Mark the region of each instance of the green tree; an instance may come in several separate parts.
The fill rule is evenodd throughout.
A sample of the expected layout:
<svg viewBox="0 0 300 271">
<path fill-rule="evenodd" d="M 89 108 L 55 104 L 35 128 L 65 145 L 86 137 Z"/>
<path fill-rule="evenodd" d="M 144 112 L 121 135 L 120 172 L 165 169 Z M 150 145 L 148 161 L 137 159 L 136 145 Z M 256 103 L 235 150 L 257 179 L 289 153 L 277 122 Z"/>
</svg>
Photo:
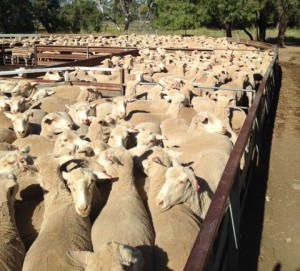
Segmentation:
<svg viewBox="0 0 300 271">
<path fill-rule="evenodd" d="M 195 28 L 195 24 L 197 12 L 197 6 L 195 1 L 187 0 L 177 0 L 171 1 L 157 0 L 155 1 L 156 9 L 155 26 L 160 29 L 164 29 L 177 30 L 181 29 L 185 30 Z"/>
<path fill-rule="evenodd" d="M 45 28 L 48 33 L 52 33 L 57 31 L 59 28 L 61 24 L 59 18 L 60 8 L 61 8 L 59 0 L 32 0 L 32 2 L 33 12 L 35 17 Z"/>
<path fill-rule="evenodd" d="M 200 6 L 199 17 L 200 15 L 199 22 L 204 25 L 216 27 L 224 29 L 226 37 L 232 37 L 232 28 L 245 30 L 249 36 L 249 32 L 245 29 L 248 27 L 255 24 L 256 16 L 258 8 L 258 3 L 254 0 L 212 0 L 208 1 L 204 0 L 201 0 Z"/>
<path fill-rule="evenodd" d="M 32 8 L 29 0 L 9 0 L 11 1 L 4 0 L 0 0 L 0 32 L 7 33 L 30 33 L 34 32 L 34 26 L 32 18 L 32 14 L 31 12 Z"/>
</svg>

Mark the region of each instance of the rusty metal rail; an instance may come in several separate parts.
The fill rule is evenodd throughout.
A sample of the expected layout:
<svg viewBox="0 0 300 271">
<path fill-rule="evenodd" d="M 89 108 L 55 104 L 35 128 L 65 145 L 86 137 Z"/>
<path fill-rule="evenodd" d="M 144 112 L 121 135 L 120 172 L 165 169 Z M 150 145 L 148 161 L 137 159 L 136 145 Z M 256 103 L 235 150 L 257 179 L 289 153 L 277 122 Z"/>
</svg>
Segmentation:
<svg viewBox="0 0 300 271">
<path fill-rule="evenodd" d="M 266 118 L 272 107 L 273 97 L 278 85 L 278 51 L 275 47 L 275 55 L 259 87 L 252 105 L 248 112 L 248 114 L 228 161 L 202 226 L 188 259 L 184 271 L 191 271 L 218 270 L 238 270 L 239 228 L 239 222 L 247 193 L 247 189 L 255 166 L 259 162 L 260 142 L 262 128 L 265 123 Z M 245 164 L 242 170 L 240 168 L 240 162 L 244 154 L 245 158 Z"/>
</svg>

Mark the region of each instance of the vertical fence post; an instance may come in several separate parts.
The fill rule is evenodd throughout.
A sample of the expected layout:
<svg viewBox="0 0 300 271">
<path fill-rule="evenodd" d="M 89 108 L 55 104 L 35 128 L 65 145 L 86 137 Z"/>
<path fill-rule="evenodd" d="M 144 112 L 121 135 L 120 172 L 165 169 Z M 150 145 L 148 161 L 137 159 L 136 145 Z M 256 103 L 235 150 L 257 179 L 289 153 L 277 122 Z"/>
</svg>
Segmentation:
<svg viewBox="0 0 300 271">
<path fill-rule="evenodd" d="M 120 73 L 120 79 L 121 91 L 121 95 L 124 96 L 125 94 L 125 73 L 124 68 L 121 68 L 119 69 Z"/>
</svg>

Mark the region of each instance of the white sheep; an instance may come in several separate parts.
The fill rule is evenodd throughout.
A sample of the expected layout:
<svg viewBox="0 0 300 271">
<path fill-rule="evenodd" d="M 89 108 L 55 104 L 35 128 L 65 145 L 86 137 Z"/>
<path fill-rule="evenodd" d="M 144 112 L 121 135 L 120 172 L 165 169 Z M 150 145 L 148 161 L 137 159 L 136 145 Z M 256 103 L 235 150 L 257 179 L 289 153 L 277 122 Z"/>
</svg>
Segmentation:
<svg viewBox="0 0 300 271">
<path fill-rule="evenodd" d="M 64 131 L 73 129 L 74 123 L 72 119 L 67 112 L 52 112 L 43 117 L 41 124 L 41 130 L 40 135 L 46 137 L 46 138 L 51 140 L 55 140 L 58 134 L 62 133 Z"/>
<path fill-rule="evenodd" d="M 111 241 L 104 245 L 100 250 L 96 252 L 82 251 L 69 251 L 68 256 L 77 264 L 84 268 L 85 271 L 113 270 L 143 271 L 144 261 L 141 252 L 136 248 L 130 246 L 117 243 L 118 242 Z"/>
<path fill-rule="evenodd" d="M 1 215 L 0 224 L 0 270 L 17 271 L 21 271 L 25 255 L 25 248 L 22 242 L 16 225 L 15 218 L 14 206 L 15 196 L 18 186 L 15 176 L 12 174 L 6 174 L 0 173 L 0 217 Z"/>
<path fill-rule="evenodd" d="M 100 250 L 105 244 L 111 240 L 129 245 L 138 248 L 142 251 L 145 262 L 145 270 L 151 270 L 152 264 L 152 247 L 154 240 L 153 229 L 144 205 L 134 185 L 133 166 L 133 161 L 128 151 L 120 148 L 112 148 L 104 151 L 98 162 L 102 164 L 107 173 L 111 175 L 115 179 L 108 200 L 106 204 L 92 226 L 92 230 L 91 234 L 94 251 Z"/>
<path fill-rule="evenodd" d="M 66 108 L 70 111 L 68 112 L 72 119 L 74 123 L 78 126 L 82 125 L 83 124 L 89 125 L 91 121 L 90 118 L 90 116 L 95 116 L 93 109 L 95 106 L 90 104 L 88 101 L 79 101 L 71 105 L 67 104 L 66 103 Z"/>
<path fill-rule="evenodd" d="M 83 218 L 76 213 L 72 197 L 65 184 L 61 174 L 59 160 L 54 158 L 52 154 L 39 157 L 35 162 L 39 173 L 38 180 L 44 191 L 44 198 L 45 210 L 44 217 L 39 234 L 29 249 L 24 259 L 23 271 L 44 270 L 74 270 L 67 255 L 68 251 L 76 249 L 91 251 L 92 247 L 90 236 L 90 222 L 87 217 Z"/>
<path fill-rule="evenodd" d="M 189 255 L 200 229 L 200 222 L 189 208 L 184 205 L 178 205 L 163 213 L 156 205 L 156 197 L 160 190 L 164 182 L 165 171 L 174 164 L 178 164 L 178 158 L 172 154 L 172 156 L 165 150 L 159 147 L 154 147 L 145 153 L 146 160 L 145 158 L 142 163 L 144 170 L 148 177 L 149 187 L 147 194 L 148 196 L 148 205 L 150 212 L 155 233 L 154 260 L 154 270 L 172 270 L 179 271 L 183 270 Z"/>
<path fill-rule="evenodd" d="M 17 138 L 22 138 L 28 135 L 29 131 L 29 117 L 32 116 L 32 112 L 30 111 L 25 111 L 27 112 L 13 114 L 9 112 L 4 112 L 5 115 L 10 119 L 11 119 L 14 131 L 15 131 Z"/>
<path fill-rule="evenodd" d="M 96 114 L 97 118 L 103 118 L 103 116 L 110 114 L 113 118 L 118 119 L 124 119 L 126 116 L 126 110 L 127 106 L 128 98 L 123 96 L 117 96 L 119 97 L 115 97 L 112 99 L 108 99 L 104 100 L 107 101 L 96 106 Z"/>
<path fill-rule="evenodd" d="M 84 100 L 90 102 L 92 102 L 102 98 L 102 96 L 101 92 L 98 92 L 96 88 L 91 86 L 80 86 L 80 91 L 76 99 L 78 101 Z"/>
</svg>

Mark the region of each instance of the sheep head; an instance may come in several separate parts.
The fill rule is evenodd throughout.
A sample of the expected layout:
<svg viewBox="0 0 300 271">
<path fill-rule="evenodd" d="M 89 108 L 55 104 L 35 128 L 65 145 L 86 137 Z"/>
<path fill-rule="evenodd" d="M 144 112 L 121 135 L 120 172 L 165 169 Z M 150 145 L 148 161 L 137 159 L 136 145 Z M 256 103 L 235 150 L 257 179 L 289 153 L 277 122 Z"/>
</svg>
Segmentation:
<svg viewBox="0 0 300 271">
<path fill-rule="evenodd" d="M 82 251 L 77 250 L 67 252 L 67 254 L 71 260 L 73 262 L 86 269 L 86 271 L 109 270 L 120 271 L 125 270 L 130 270 L 139 271 L 143 270 L 144 260 L 141 253 L 139 249 L 129 246 L 117 243 L 118 242 L 111 241 L 104 245 L 101 250 L 96 252 Z"/>
<path fill-rule="evenodd" d="M 93 191 L 94 187 L 96 181 L 100 179 L 111 179 L 111 176 L 103 172 L 93 172 L 92 169 L 79 167 L 80 168 L 76 168 L 69 172 L 62 172 L 63 177 L 66 181 L 69 188 L 71 192 L 75 206 L 76 212 L 82 217 L 86 217 L 90 214 L 93 195 Z"/>
<path fill-rule="evenodd" d="M 197 180 L 192 170 L 188 168 L 182 166 L 178 166 L 168 168 L 165 175 L 165 180 L 164 184 L 161 189 L 156 198 L 156 203 L 158 207 L 160 207 L 163 211 L 167 210 L 173 206 L 179 204 L 186 202 L 190 198 L 193 193 L 198 193 L 199 185 Z"/>
</svg>

